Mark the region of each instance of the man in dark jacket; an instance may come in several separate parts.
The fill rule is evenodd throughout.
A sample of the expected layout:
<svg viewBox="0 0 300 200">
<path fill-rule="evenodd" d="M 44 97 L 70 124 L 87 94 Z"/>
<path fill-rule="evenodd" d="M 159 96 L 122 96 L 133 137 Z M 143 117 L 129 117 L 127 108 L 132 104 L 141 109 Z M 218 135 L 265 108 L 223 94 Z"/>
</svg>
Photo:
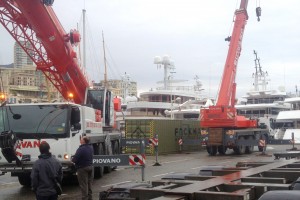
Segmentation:
<svg viewBox="0 0 300 200">
<path fill-rule="evenodd" d="M 92 191 L 93 171 L 92 161 L 93 157 L 93 146 L 89 144 L 89 139 L 87 136 L 83 136 L 80 140 L 80 144 L 81 144 L 74 155 L 72 160 L 75 164 L 75 166 L 77 170 L 77 176 L 78 180 L 81 190 L 82 196 L 82 200 L 92 200 Z"/>
<path fill-rule="evenodd" d="M 49 144 L 46 142 L 42 142 L 40 145 L 39 149 L 41 154 L 39 155 L 38 160 L 34 163 L 31 174 L 31 183 L 33 191 L 36 193 L 36 199 L 39 200 L 56 200 L 58 199 L 58 195 L 55 186 L 54 178 L 56 178 L 58 182 L 62 183 L 61 182 L 63 177 L 62 170 L 62 166 L 60 162 L 52 156 L 53 155 L 49 152 L 50 148 Z"/>
</svg>

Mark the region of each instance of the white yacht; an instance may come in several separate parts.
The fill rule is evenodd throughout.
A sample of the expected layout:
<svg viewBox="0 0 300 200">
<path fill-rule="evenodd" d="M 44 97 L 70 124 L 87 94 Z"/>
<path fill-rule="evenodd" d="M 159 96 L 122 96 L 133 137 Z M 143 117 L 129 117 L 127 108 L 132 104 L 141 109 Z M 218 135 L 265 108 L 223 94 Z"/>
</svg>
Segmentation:
<svg viewBox="0 0 300 200">
<path fill-rule="evenodd" d="M 191 101 L 196 102 L 196 100 L 203 103 L 203 106 L 207 102 L 199 101 L 202 97 L 201 98 L 202 85 L 198 77 L 195 77 L 196 85 L 184 85 L 185 80 L 177 80 L 173 78 L 174 69 L 175 69 L 174 63 L 169 56 L 164 56 L 162 57 L 155 57 L 154 62 L 159 67 L 163 67 L 164 71 L 164 79 L 156 83 L 159 85 L 156 89 L 150 89 L 149 91 L 140 93 L 139 98 L 135 100 L 131 101 L 127 101 L 127 106 L 125 114 L 126 118 L 139 118 L 137 119 L 145 118 L 149 119 L 150 118 L 156 119 L 157 118 L 166 118 L 166 116 L 170 116 L 169 113 L 170 112 L 177 109 L 185 102 Z"/>
<path fill-rule="evenodd" d="M 242 97 L 246 101 L 243 101 L 235 106 L 237 110 L 238 115 L 242 115 L 248 117 L 246 118 L 258 119 L 260 124 L 266 125 L 269 129 L 270 136 L 273 137 L 277 134 L 278 130 L 275 125 L 276 118 L 280 111 L 289 110 L 291 105 L 283 100 L 290 96 L 285 92 L 283 88 L 281 88 L 278 90 L 271 90 L 267 89 L 269 79 L 267 79 L 268 73 L 263 71 L 260 65 L 260 59 L 256 57 L 258 56 L 254 50 L 255 58 L 255 73 L 253 73 L 254 83 L 253 82 L 254 90 L 249 91 L 246 95 Z"/>
<path fill-rule="evenodd" d="M 276 119 L 276 127 L 278 130 L 276 136 L 275 134 L 275 138 L 282 139 L 292 139 L 292 133 L 294 133 L 295 144 L 296 143 L 300 144 L 300 97 L 293 97 L 291 98 L 287 98 L 286 97 L 285 102 L 290 104 L 290 110 L 286 111 L 281 111 L 278 115 Z"/>
<path fill-rule="evenodd" d="M 199 120 L 200 118 L 200 110 L 203 108 L 211 106 L 209 105 L 214 105 L 214 103 L 212 99 L 209 99 L 205 98 L 203 99 L 189 100 L 181 104 L 177 107 L 172 110 L 166 110 L 165 112 L 166 116 L 171 118 L 174 119 L 194 119 Z"/>
</svg>

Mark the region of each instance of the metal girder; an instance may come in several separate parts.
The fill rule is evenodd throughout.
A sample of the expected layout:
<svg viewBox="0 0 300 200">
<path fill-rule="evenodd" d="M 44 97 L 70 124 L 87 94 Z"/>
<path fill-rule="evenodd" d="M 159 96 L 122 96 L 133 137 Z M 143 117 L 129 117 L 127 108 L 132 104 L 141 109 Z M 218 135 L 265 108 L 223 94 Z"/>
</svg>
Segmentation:
<svg viewBox="0 0 300 200">
<path fill-rule="evenodd" d="M 158 197 L 151 200 L 188 200 L 188 198 L 184 196 L 176 195 L 164 195 L 166 196 Z"/>
<path fill-rule="evenodd" d="M 293 151 L 289 152 L 282 152 L 274 153 L 275 159 L 285 158 L 288 159 L 295 158 L 299 158 L 300 156 L 300 151 Z"/>
<path fill-rule="evenodd" d="M 254 200 L 254 193 L 253 189 L 249 188 L 248 189 L 244 189 L 237 191 L 233 193 L 227 192 L 195 192 L 195 199 L 200 200 L 206 200 L 210 199 L 217 200 Z"/>
<path fill-rule="evenodd" d="M 300 171 L 291 171 L 275 170 L 271 170 L 269 171 L 262 172 L 258 174 L 257 175 L 257 176 L 268 177 L 285 178 L 289 184 L 290 181 L 291 182 L 293 182 L 295 178 L 296 178 L 300 177 Z"/>
<path fill-rule="evenodd" d="M 246 183 L 244 182 L 253 183 L 275 183 L 284 184 L 286 183 L 286 179 L 285 178 L 281 178 L 267 177 L 246 177 L 241 179 L 241 182 Z"/>
<path fill-rule="evenodd" d="M 177 199 L 200 200 L 257 200 L 264 192 L 272 190 L 289 190 L 293 181 L 300 177 L 300 171 L 296 168 L 290 171 L 289 167 L 300 167 L 294 160 L 280 160 L 276 162 L 256 162 L 245 163 L 247 162 L 238 163 L 237 166 L 242 166 L 242 168 L 230 168 L 233 170 L 231 171 L 227 169 L 223 170 L 212 170 L 212 174 L 218 174 L 221 176 L 212 176 L 188 175 L 184 177 L 184 180 L 163 180 L 153 181 L 152 184 L 153 188 L 135 188 L 131 190 L 131 197 L 142 199 L 151 199 L 160 200 Z"/>
</svg>

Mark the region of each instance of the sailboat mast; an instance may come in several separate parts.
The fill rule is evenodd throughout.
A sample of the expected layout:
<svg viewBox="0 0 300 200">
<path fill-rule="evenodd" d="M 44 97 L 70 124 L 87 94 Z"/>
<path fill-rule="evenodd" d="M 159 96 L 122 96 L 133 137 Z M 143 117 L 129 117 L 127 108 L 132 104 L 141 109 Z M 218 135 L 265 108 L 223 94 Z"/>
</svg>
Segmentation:
<svg viewBox="0 0 300 200">
<path fill-rule="evenodd" d="M 83 14 L 83 67 L 85 70 L 86 66 L 86 33 L 85 22 L 85 18 L 86 10 L 84 9 L 82 10 Z"/>
<path fill-rule="evenodd" d="M 104 65 L 105 69 L 104 76 L 104 86 L 107 87 L 108 86 L 107 75 L 107 70 L 106 59 L 105 48 L 104 35 L 102 30 L 103 45 L 104 60 Z"/>
</svg>

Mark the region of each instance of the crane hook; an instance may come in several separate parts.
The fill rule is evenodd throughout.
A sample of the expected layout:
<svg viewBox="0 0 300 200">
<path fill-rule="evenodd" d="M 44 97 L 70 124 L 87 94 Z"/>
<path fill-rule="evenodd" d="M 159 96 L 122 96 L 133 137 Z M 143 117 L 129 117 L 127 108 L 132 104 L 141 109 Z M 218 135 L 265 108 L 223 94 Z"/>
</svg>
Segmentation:
<svg viewBox="0 0 300 200">
<path fill-rule="evenodd" d="M 260 21 L 261 11 L 261 7 L 257 7 L 256 10 L 257 20 Z"/>
</svg>

